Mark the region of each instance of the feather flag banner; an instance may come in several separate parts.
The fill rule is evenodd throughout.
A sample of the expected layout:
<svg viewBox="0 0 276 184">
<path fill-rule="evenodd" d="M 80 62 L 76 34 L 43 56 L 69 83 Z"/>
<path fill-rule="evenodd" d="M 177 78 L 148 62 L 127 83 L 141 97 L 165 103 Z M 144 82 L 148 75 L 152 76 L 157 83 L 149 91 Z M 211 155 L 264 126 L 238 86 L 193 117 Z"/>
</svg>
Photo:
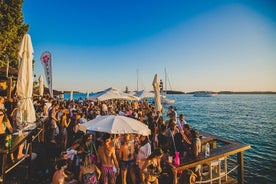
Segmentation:
<svg viewBox="0 0 276 184">
<path fill-rule="evenodd" d="M 50 96 L 53 97 L 52 79 L 52 57 L 50 52 L 47 51 L 42 54 L 40 59 L 44 69 L 46 81 L 49 89 Z"/>
</svg>

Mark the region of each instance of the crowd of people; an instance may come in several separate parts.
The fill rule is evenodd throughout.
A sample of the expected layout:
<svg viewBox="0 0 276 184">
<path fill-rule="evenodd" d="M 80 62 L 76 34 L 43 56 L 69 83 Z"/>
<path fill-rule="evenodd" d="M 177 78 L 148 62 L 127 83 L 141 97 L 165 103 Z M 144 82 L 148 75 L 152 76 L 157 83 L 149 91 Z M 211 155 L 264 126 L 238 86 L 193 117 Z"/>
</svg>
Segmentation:
<svg viewBox="0 0 276 184">
<path fill-rule="evenodd" d="M 197 157 L 201 147 L 197 132 L 191 130 L 189 125 L 185 120 L 184 114 L 177 115 L 175 108 L 171 106 L 167 112 L 156 112 L 153 105 L 146 100 L 136 101 L 130 101 L 115 99 L 104 101 L 91 101 L 80 99 L 71 101 L 62 99 L 56 99 L 45 96 L 34 101 L 34 105 L 36 112 L 37 119 L 41 121 L 44 131 L 41 139 L 47 151 L 45 155 L 49 161 L 45 169 L 53 184 L 72 183 L 82 183 L 86 184 L 93 183 L 113 184 L 118 183 L 153 183 L 158 184 L 161 173 L 164 172 L 164 162 L 166 162 L 168 156 L 174 156 L 175 152 L 179 152 L 180 156 L 184 157 L 188 156 Z M 113 135 L 100 132 L 90 132 L 82 129 L 82 124 L 99 116 L 110 115 L 115 115 L 115 114 L 134 118 L 147 125 L 152 133 L 148 136 L 133 134 L 119 134 Z M 11 133 L 16 129 L 19 122 L 14 111 L 18 107 L 15 102 L 5 105 L 4 97 L 0 97 L 0 134 L 4 134 L 7 130 Z M 21 153 L 17 153 L 19 157 L 22 157 Z M 198 173 L 200 168 L 196 168 Z M 200 173 L 196 176 L 200 177 Z"/>
</svg>

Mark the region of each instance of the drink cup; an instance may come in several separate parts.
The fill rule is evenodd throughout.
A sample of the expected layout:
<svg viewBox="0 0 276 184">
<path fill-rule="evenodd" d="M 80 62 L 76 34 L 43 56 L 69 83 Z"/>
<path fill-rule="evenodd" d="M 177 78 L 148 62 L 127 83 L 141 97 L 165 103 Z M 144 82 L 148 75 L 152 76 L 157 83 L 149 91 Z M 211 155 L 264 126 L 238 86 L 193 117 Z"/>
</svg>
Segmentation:
<svg viewBox="0 0 276 184">
<path fill-rule="evenodd" d="M 23 130 L 21 128 L 18 132 L 18 136 L 22 136 L 23 134 Z"/>
<path fill-rule="evenodd" d="M 186 151 L 183 152 L 183 157 L 186 157 L 188 154 L 188 152 Z"/>
<path fill-rule="evenodd" d="M 172 163 L 172 156 L 169 156 L 168 159 L 169 163 Z"/>
</svg>

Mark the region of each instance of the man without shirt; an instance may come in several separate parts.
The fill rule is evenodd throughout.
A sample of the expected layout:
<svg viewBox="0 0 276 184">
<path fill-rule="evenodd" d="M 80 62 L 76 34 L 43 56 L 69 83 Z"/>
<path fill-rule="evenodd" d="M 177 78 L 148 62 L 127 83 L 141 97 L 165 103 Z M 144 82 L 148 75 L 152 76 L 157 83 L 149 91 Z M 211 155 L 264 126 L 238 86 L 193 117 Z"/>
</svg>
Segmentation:
<svg viewBox="0 0 276 184">
<path fill-rule="evenodd" d="M 103 138 L 103 143 L 98 149 L 99 158 L 101 163 L 102 167 L 101 166 L 103 179 L 104 184 L 115 184 L 116 182 L 116 175 L 118 174 L 119 170 L 119 166 L 117 160 L 114 146 L 111 143 L 111 139 L 110 134 L 106 134 Z M 117 170 L 113 169 L 114 166 L 116 169 Z"/>
<path fill-rule="evenodd" d="M 121 145 L 119 152 L 119 156 L 121 163 L 121 170 L 122 184 L 126 184 L 127 182 L 127 173 L 129 170 L 132 181 L 133 184 L 137 183 L 136 182 L 135 171 L 134 172 L 135 156 L 135 151 L 134 144 L 130 139 L 130 135 L 128 134 L 126 134 L 124 138 L 125 138 L 125 141 L 123 145 Z"/>
</svg>

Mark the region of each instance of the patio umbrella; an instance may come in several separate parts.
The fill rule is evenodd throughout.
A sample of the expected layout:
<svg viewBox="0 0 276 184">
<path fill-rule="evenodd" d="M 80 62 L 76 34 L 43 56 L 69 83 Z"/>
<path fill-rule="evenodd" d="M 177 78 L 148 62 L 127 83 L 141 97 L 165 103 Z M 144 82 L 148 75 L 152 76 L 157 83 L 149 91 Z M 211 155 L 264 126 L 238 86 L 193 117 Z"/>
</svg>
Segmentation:
<svg viewBox="0 0 276 184">
<path fill-rule="evenodd" d="M 27 34 L 25 34 L 19 48 L 19 54 L 18 52 L 19 60 L 18 78 L 17 83 L 17 94 L 19 98 L 20 102 L 19 108 L 23 111 L 23 122 L 34 122 L 36 121 L 35 112 L 32 100 L 33 86 L 33 74 L 32 69 L 33 53 L 33 49 L 30 36 Z"/>
<path fill-rule="evenodd" d="M 40 75 L 39 80 L 39 96 L 42 97 L 44 92 L 43 79 L 42 75 Z"/>
<path fill-rule="evenodd" d="M 89 99 L 92 100 L 99 99 L 97 100 L 103 101 L 111 99 L 119 99 L 132 100 L 136 100 L 140 99 L 130 94 L 125 93 L 115 88 L 109 88 L 105 90 L 94 94 L 92 96 L 91 95 Z"/>
<path fill-rule="evenodd" d="M 86 95 L 86 99 L 90 98 L 89 97 L 89 92 L 87 90 Z"/>
<path fill-rule="evenodd" d="M 154 98 L 155 106 L 155 110 L 157 113 L 157 111 L 161 112 L 162 110 L 161 100 L 160 95 L 160 89 L 159 80 L 157 74 L 155 74 L 154 78 L 153 83 L 152 83 L 155 95 Z"/>
<path fill-rule="evenodd" d="M 85 127 L 87 128 L 85 129 L 92 131 L 103 132 L 113 134 L 124 134 L 133 133 L 143 135 L 149 135 L 151 132 L 147 125 L 135 119 L 124 116 L 118 115 L 108 115 L 106 116 L 100 116 L 83 124 L 80 124 Z"/>
<path fill-rule="evenodd" d="M 74 100 L 73 99 L 73 91 L 70 91 L 70 101 Z"/>
</svg>

